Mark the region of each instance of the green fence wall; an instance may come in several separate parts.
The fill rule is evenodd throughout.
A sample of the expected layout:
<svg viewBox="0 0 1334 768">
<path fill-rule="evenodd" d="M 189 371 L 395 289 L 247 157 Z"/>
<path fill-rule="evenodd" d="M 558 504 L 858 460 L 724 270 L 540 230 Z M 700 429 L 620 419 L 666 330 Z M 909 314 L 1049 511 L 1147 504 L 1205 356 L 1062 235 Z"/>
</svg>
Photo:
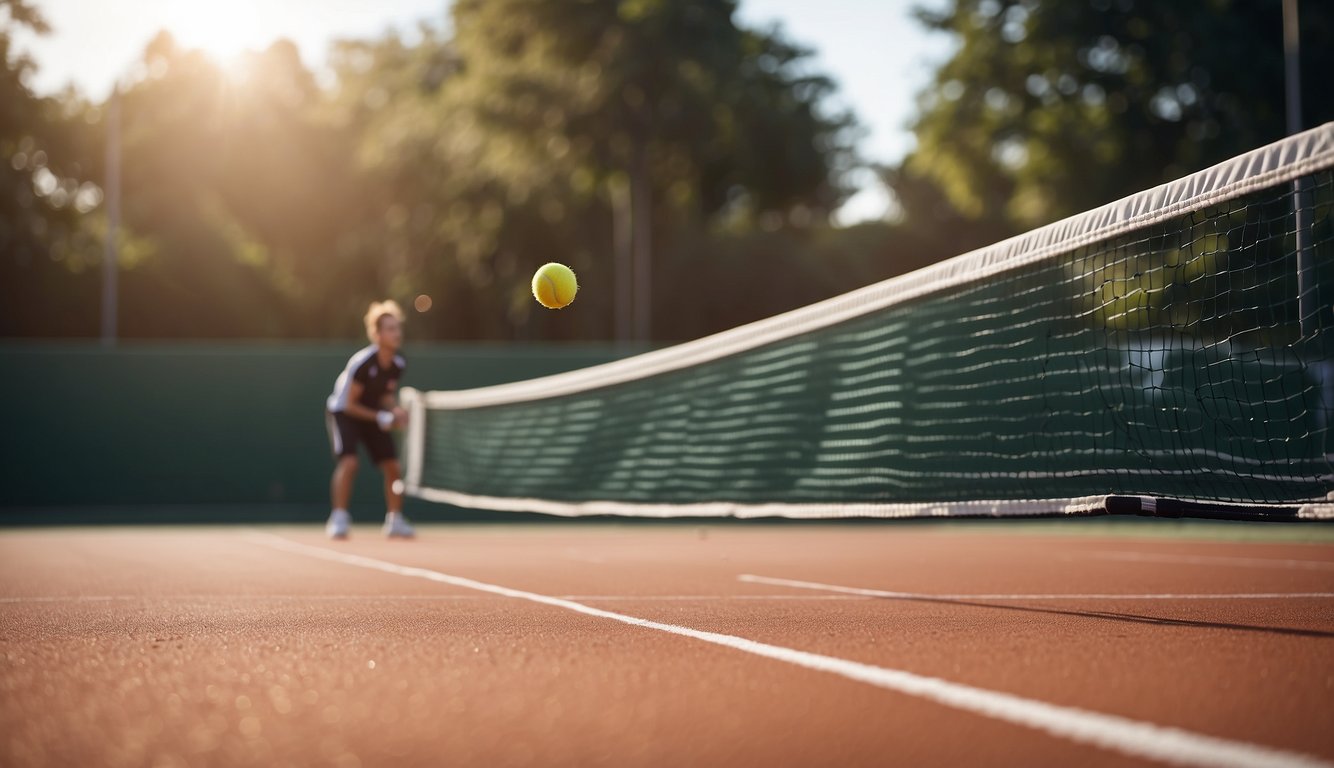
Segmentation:
<svg viewBox="0 0 1334 768">
<path fill-rule="evenodd" d="M 322 403 L 357 344 L 293 343 L 126 343 L 110 349 L 91 343 L 26 343 L 0 342 L 0 451 L 0 519 L 19 522 L 57 508 L 139 509 L 144 507 L 210 505 L 225 509 L 300 509 L 302 518 L 326 507 L 331 463 Z M 456 345 L 407 346 L 408 369 L 403 385 L 426 389 L 467 388 L 545 375 L 611 360 L 619 355 L 612 346 Z M 380 476 L 363 460 L 353 507 L 382 512 Z"/>
</svg>

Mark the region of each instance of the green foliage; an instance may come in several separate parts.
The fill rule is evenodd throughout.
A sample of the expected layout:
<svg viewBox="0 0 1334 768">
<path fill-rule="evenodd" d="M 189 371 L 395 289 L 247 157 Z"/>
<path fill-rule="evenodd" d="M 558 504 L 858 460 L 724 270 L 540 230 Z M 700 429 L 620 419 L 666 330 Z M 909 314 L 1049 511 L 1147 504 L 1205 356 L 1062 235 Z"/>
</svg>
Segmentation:
<svg viewBox="0 0 1334 768">
<path fill-rule="evenodd" d="M 24 82 L 34 69 L 32 61 L 14 49 L 13 36 L 21 27 L 43 35 L 49 29 L 36 7 L 24 0 L 0 0 L 0 139 L 0 314 L 6 332 L 32 334 L 47 328 L 56 333 L 79 333 L 85 329 L 71 319 L 78 316 L 77 307 L 91 305 L 96 313 L 95 285 L 81 274 L 86 264 L 82 254 L 92 243 L 79 226 L 79 211 L 88 209 L 97 190 L 80 184 L 83 172 L 73 152 L 78 143 L 77 123 L 71 124 L 58 99 L 37 97 Z"/>
<path fill-rule="evenodd" d="M 731 0 L 455 0 L 449 24 L 425 22 L 413 34 L 340 41 L 331 49 L 332 80 L 320 82 L 285 41 L 226 67 L 161 35 L 146 47 L 136 80 L 122 84 L 122 217 L 117 239 L 122 276 L 121 331 L 129 337 L 359 337 L 358 308 L 374 297 L 432 297 L 431 311 L 412 315 L 411 334 L 434 339 L 603 339 L 613 333 L 613 202 L 634 178 L 648 178 L 656 297 L 652 325 L 657 340 L 690 339 L 919 267 L 1163 181 L 1277 138 L 1283 133 L 1279 1 L 959 0 L 921 20 L 960 43 L 921 99 L 916 150 L 897 167 L 881 169 L 902 207 L 899 220 L 835 231 L 824 223 L 848 192 L 840 181 L 855 163 L 856 122 L 828 108 L 835 84 L 812 70 L 811 53 L 777 30 L 740 27 Z M 97 333 L 99 266 L 108 223 L 102 201 L 108 104 L 91 104 L 75 93 L 39 98 L 24 83 L 33 65 L 12 51 L 13 29 L 45 27 L 29 0 L 0 1 L 0 335 L 93 335 Z M 1152 311 L 1170 283 L 1201 287 L 1232 258 L 1222 237 L 1199 253 L 1147 254 L 1124 274 L 1101 274 L 1091 292 L 1108 299 L 1108 329 L 1133 329 L 1121 318 Z M 1307 123 L 1333 119 L 1334 14 L 1317 3 L 1302 3 Z M 537 310 L 526 288 L 533 268 L 553 259 L 573 265 L 583 285 L 575 312 Z"/>
<path fill-rule="evenodd" d="M 978 247 L 1180 177 L 1282 137 L 1286 133 L 1281 2 L 1217 0 L 1176 3 L 1135 0 L 955 0 L 939 11 L 917 11 L 926 28 L 951 35 L 959 45 L 921 96 L 915 128 L 919 146 L 899 166 L 884 173 L 903 206 L 905 225 L 943 255 Z M 1298 333 L 1293 242 L 1272 234 L 1261 249 L 1254 244 L 1259 232 L 1290 225 L 1286 200 L 1275 208 L 1233 212 L 1234 225 L 1225 231 L 1197 231 L 1190 220 L 1172 222 L 1106 253 L 1076 254 L 1069 277 L 1084 287 L 1084 300 L 1073 316 L 1106 333 L 1169 332 L 1236 341 L 1236 327 L 1273 326 L 1290 335 Z M 1303 98 L 1307 126 L 1334 120 L 1334 86 L 1324 73 L 1334 70 L 1334 13 L 1328 4 L 1301 3 Z"/>
<path fill-rule="evenodd" d="M 1025 230 L 1189 173 L 1285 135 L 1281 2 L 1277 1 L 1199 0 L 1190 3 L 1125 0 L 956 0 L 939 12 L 918 11 L 927 28 L 952 35 L 960 45 L 922 96 L 915 128 L 919 144 L 900 172 L 937 185 L 962 218 L 1006 223 L 1013 232 Z M 1305 117 L 1308 126 L 1334 119 L 1334 87 L 1324 73 L 1334 71 L 1334 14 L 1328 4 L 1301 3 Z"/>
<path fill-rule="evenodd" d="M 467 307 L 433 329 L 440 336 L 580 338 L 606 337 L 611 332 L 612 238 L 611 189 L 626 182 L 637 151 L 642 152 L 651 178 L 654 230 L 660 248 L 720 221 L 775 216 L 819 220 L 846 194 L 836 180 L 851 160 L 849 116 L 826 116 L 820 104 L 834 89 L 828 79 L 801 74 L 808 53 L 777 35 L 738 29 L 730 2 L 535 2 L 531 0 L 462 1 L 453 5 L 453 38 L 446 39 L 426 25 L 420 42 L 407 47 L 397 36 L 341 43 L 333 59 L 340 85 L 333 114 L 360 139 L 358 159 L 385 195 L 387 216 L 379 228 L 390 251 L 400 256 L 395 273 L 402 286 L 425 285 L 451 306 Z M 549 259 L 567 262 L 581 274 L 580 312 L 536 323 L 526 275 Z M 679 339 L 684 330 L 667 317 L 663 335 Z M 663 255 L 659 274 L 681 268 Z"/>
</svg>

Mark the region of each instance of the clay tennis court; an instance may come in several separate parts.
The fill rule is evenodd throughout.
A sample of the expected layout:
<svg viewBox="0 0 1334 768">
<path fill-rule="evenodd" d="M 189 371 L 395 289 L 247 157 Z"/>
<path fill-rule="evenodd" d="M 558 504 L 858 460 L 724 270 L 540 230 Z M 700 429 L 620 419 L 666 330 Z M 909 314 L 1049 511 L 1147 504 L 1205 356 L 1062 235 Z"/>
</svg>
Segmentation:
<svg viewBox="0 0 1334 768">
<path fill-rule="evenodd" d="M 0 533 L 0 734 L 3 765 L 770 765 L 1071 764 L 1334 765 L 1334 546 L 1322 528 L 1043 526 L 1009 525 L 425 526 L 414 542 L 385 542 L 367 527 L 342 544 L 323 540 L 318 527 L 34 529 Z"/>
</svg>

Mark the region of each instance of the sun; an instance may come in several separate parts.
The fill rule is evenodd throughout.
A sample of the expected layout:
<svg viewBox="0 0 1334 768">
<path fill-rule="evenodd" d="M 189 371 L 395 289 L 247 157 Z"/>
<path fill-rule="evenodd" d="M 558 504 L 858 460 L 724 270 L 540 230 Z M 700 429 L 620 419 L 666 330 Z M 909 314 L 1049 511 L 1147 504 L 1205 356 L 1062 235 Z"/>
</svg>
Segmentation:
<svg viewBox="0 0 1334 768">
<path fill-rule="evenodd" d="M 170 18 L 163 24 L 182 46 L 201 50 L 221 62 L 234 62 L 244 51 L 263 49 L 276 35 L 271 23 L 274 19 L 266 13 L 266 3 L 249 0 L 234 0 L 230 3 L 219 0 L 198 0 L 194 2 L 176 2 L 171 4 Z"/>
</svg>

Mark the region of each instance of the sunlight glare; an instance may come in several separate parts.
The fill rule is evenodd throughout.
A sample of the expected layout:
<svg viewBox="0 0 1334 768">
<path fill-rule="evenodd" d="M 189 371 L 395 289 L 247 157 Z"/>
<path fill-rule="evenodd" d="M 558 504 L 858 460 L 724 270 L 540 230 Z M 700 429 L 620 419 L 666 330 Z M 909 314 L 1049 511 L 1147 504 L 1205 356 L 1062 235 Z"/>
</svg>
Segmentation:
<svg viewBox="0 0 1334 768">
<path fill-rule="evenodd" d="M 230 3 L 216 0 L 204 0 L 197 2 L 176 2 L 171 5 L 171 15 L 164 25 L 184 48 L 199 48 L 221 63 L 235 63 L 246 50 L 262 50 L 279 36 L 266 3 L 255 0 L 234 0 Z"/>
</svg>

